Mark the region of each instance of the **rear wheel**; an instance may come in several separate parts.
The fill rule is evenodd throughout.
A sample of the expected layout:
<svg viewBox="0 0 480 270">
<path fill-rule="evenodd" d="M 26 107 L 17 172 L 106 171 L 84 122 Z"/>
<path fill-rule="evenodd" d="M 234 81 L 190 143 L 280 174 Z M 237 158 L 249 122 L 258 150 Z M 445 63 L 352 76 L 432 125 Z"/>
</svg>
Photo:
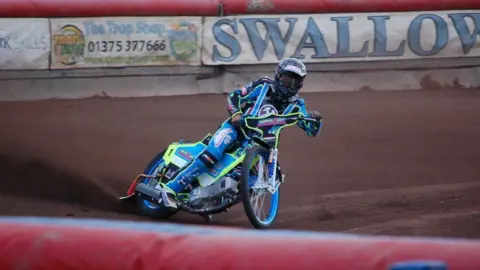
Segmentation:
<svg viewBox="0 0 480 270">
<path fill-rule="evenodd" d="M 243 162 L 240 190 L 242 197 L 244 209 L 249 220 L 254 227 L 258 229 L 263 229 L 272 226 L 277 216 L 279 204 L 279 188 L 273 195 L 265 188 L 268 181 L 268 163 L 269 151 L 265 148 L 259 145 L 257 145 L 249 149 Z M 266 201 L 268 205 L 264 205 Z"/>
<path fill-rule="evenodd" d="M 139 214 L 153 218 L 160 219 L 166 219 L 172 216 L 175 212 L 162 206 L 155 201 L 152 201 L 151 197 L 141 194 L 135 194 L 136 202 L 136 206 Z M 165 162 L 163 158 L 165 150 L 152 159 L 145 169 L 143 173 L 147 175 L 155 175 L 165 167 Z M 139 182 L 154 187 L 158 186 L 157 180 L 152 178 L 144 178 Z"/>
</svg>

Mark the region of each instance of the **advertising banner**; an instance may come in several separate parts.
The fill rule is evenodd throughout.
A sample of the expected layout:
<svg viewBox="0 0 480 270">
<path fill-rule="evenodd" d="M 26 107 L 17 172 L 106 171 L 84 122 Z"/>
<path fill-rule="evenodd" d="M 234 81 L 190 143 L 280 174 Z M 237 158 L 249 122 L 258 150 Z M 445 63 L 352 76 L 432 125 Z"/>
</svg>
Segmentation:
<svg viewBox="0 0 480 270">
<path fill-rule="evenodd" d="M 361 61 L 436 58 L 480 57 L 480 11 L 466 11 L 379 13 L 288 15 L 260 15 L 221 17 L 206 17 L 204 25 L 204 42 L 202 56 L 205 65 L 261 64 L 276 63 L 281 59 L 292 57 L 301 59 L 307 63 L 349 61 Z"/>
<path fill-rule="evenodd" d="M 10 19 L 2 18 L 0 21 L 0 70 L 7 70 L 42 69 L 47 69 L 49 65 L 50 41 L 50 36 L 48 19 Z"/>
<path fill-rule="evenodd" d="M 96 67 L 147 66 L 192 65 L 200 65 L 201 51 L 202 19 L 197 17 L 113 17 L 111 18 L 77 18 L 51 19 L 52 46 L 51 61 L 51 69 L 85 68 Z"/>
</svg>

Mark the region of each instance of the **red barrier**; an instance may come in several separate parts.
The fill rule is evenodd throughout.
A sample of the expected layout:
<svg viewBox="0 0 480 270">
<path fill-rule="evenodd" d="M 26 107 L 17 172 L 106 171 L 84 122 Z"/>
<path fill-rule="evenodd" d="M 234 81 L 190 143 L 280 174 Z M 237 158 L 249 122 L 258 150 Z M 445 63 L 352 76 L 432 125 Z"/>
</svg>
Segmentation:
<svg viewBox="0 0 480 270">
<path fill-rule="evenodd" d="M 424 11 L 466 9 L 476 9 L 480 8 L 480 1 L 478 0 L 380 0 L 352 0 L 348 1 L 328 0 L 304 0 L 300 1 L 294 0 L 221 0 L 224 7 L 224 15 L 231 15 L 255 13 L 262 14 L 283 14 L 306 13 L 337 13 L 360 12 L 383 12 L 406 11 Z"/>
<path fill-rule="evenodd" d="M 94 17 L 117 16 L 214 16 L 218 14 L 218 0 L 64 0 L 0 0 L 0 17 Z"/>
<path fill-rule="evenodd" d="M 318 13 L 363 12 L 421 11 L 467 9 L 480 9 L 480 0 L 438 0 L 434 1 L 426 0 L 353 0 L 349 1 L 327 0 L 304 0 L 300 1 L 292 0 L 161 0 L 70 0 L 63 1 L 58 0 L 0 0 L 0 17 L 91 17 L 114 16 L 218 16 L 219 3 L 223 3 L 224 15 L 231 15 L 256 13 L 269 14 Z"/>
<path fill-rule="evenodd" d="M 307 238 L 246 236 L 233 231 L 231 236 L 221 235 L 165 234 L 143 231 L 65 226 L 41 225 L 7 222 L 0 224 L 0 269 L 68 269 L 72 270 L 79 269 L 99 270 L 112 269 L 118 270 L 127 269 L 211 269 L 328 269 L 332 270 L 347 269 L 387 270 L 394 263 L 409 260 L 439 260 L 447 264 L 449 270 L 462 269 L 460 270 L 480 269 L 480 242 L 417 240 L 354 238 Z"/>
</svg>

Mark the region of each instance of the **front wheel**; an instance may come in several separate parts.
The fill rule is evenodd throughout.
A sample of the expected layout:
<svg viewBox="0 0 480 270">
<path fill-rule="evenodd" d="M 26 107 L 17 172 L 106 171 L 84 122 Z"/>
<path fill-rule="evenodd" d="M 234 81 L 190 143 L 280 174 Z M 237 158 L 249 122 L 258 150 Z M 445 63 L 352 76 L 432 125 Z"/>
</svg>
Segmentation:
<svg viewBox="0 0 480 270">
<path fill-rule="evenodd" d="M 254 227 L 258 229 L 264 229 L 273 225 L 278 212 L 279 202 L 279 195 L 280 189 L 277 189 L 275 193 L 271 194 L 267 189 L 268 177 L 268 163 L 269 151 L 264 147 L 259 145 L 255 145 L 247 151 L 247 153 L 242 165 L 242 172 L 240 188 L 244 209 L 249 220 Z M 265 201 L 267 201 L 267 212 L 264 208 Z M 272 197 L 267 200 L 266 197 Z"/>
</svg>

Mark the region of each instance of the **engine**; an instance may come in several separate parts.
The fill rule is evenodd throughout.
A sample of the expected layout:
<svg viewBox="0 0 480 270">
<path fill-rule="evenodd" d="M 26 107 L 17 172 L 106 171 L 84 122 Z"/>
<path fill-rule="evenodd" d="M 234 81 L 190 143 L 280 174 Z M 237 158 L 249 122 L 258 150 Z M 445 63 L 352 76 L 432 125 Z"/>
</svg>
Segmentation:
<svg viewBox="0 0 480 270">
<path fill-rule="evenodd" d="M 210 186 L 204 187 L 198 187 L 194 189 L 190 192 L 190 202 L 192 206 L 200 206 L 208 203 L 217 199 L 220 199 L 225 196 L 237 194 L 238 192 L 238 182 L 234 179 L 230 177 L 223 177 Z"/>
</svg>

